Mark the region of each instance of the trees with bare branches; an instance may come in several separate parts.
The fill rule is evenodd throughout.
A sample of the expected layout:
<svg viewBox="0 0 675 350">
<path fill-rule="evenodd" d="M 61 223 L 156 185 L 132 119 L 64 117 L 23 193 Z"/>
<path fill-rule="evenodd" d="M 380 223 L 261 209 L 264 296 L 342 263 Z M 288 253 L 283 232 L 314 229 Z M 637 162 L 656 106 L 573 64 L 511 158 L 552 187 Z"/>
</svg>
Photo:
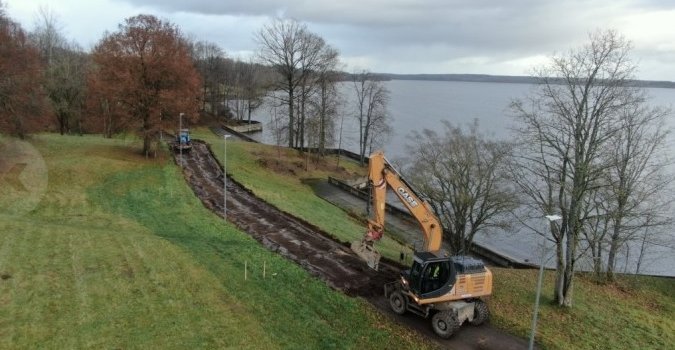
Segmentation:
<svg viewBox="0 0 675 350">
<path fill-rule="evenodd" d="M 56 13 L 48 7 L 44 6 L 40 6 L 35 18 L 35 26 L 33 30 L 29 35 L 35 46 L 38 48 L 40 55 L 46 64 L 49 65 L 55 55 L 57 50 L 68 44 L 62 33 L 62 26 Z"/>
<path fill-rule="evenodd" d="M 87 84 L 86 78 L 90 67 L 90 57 L 84 52 L 75 43 L 58 48 L 47 68 L 46 77 L 46 83 L 45 87 L 52 105 L 53 111 L 59 125 L 59 130 L 61 134 L 67 133 L 73 131 L 82 134 L 81 117 L 84 106 L 86 96 Z"/>
<path fill-rule="evenodd" d="M 635 239 L 646 230 L 655 232 L 671 223 L 670 208 L 673 198 L 666 193 L 673 180 L 672 174 L 668 175 L 666 166 L 669 165 L 666 138 L 669 132 L 665 125 L 665 119 L 670 111 L 656 107 L 650 108 L 638 98 L 634 103 L 628 104 L 619 112 L 618 121 L 619 130 L 608 145 L 606 153 L 608 166 L 603 178 L 605 186 L 601 190 L 606 192 L 606 200 L 602 202 L 602 209 L 607 217 L 609 230 L 606 271 L 608 279 L 612 280 L 616 265 L 616 257 L 619 249 L 628 242 Z"/>
<path fill-rule="evenodd" d="M 20 25 L 5 15 L 2 2 L 0 5 L 0 131 L 14 134 L 22 138 L 29 132 L 44 126 L 43 114 L 44 110 L 44 93 L 42 88 L 43 76 L 43 66 L 40 61 L 38 50 L 30 41 L 27 35 Z"/>
<path fill-rule="evenodd" d="M 410 136 L 411 142 L 408 146 L 410 153 L 403 168 L 404 175 L 428 201 L 441 220 L 446 235 L 444 239 L 455 253 L 468 253 L 474 238 L 478 232 L 486 233 L 495 228 L 505 229 L 510 227 L 507 214 L 511 212 L 517 203 L 504 170 L 511 152 L 509 144 L 503 141 L 490 141 L 479 133 L 477 121 L 467 131 L 444 120 L 444 133 L 426 129 L 421 132 L 413 132 Z"/>
<path fill-rule="evenodd" d="M 93 54 L 93 59 L 96 64 L 95 79 L 96 84 L 91 87 L 97 95 L 103 97 L 108 107 L 114 108 L 120 116 L 129 120 L 126 124 L 130 130 L 138 131 L 143 140 L 143 152 L 147 155 L 160 132 L 162 122 L 175 121 L 180 112 L 191 118 L 198 118 L 200 79 L 192 61 L 187 43 L 177 26 L 148 15 L 139 15 L 125 20 L 117 32 L 108 34 L 96 45 Z"/>
<path fill-rule="evenodd" d="M 321 63 L 317 66 L 317 70 L 313 76 L 313 92 L 310 98 L 310 111 L 313 121 L 313 128 L 309 128 L 308 136 L 314 136 L 310 145 L 316 147 L 319 155 L 324 157 L 327 146 L 334 139 L 335 121 L 340 111 L 340 93 L 337 86 L 338 78 L 337 68 L 339 64 L 338 51 L 328 46 L 322 53 Z"/>
<path fill-rule="evenodd" d="M 204 41 L 198 41 L 191 44 L 191 53 L 196 66 L 202 78 L 202 105 L 201 109 L 217 114 L 217 110 L 223 99 L 223 85 L 225 80 L 226 70 L 226 56 L 223 50 L 217 44 Z"/>
<path fill-rule="evenodd" d="M 250 124 L 251 121 L 251 116 L 253 112 L 262 105 L 264 93 L 263 80 L 261 67 L 251 60 L 242 64 L 239 72 L 240 76 L 242 97 L 246 104 L 245 106 L 246 112 L 246 118 Z"/>
<path fill-rule="evenodd" d="M 586 230 L 601 229 L 614 220 L 602 220 L 615 211 L 610 206 L 610 202 L 617 199 L 609 192 L 597 192 L 610 185 L 611 169 L 617 165 L 612 149 L 619 144 L 630 116 L 635 116 L 638 109 L 644 107 L 644 99 L 640 90 L 630 85 L 636 67 L 629 59 L 630 43 L 613 30 L 591 33 L 589 43 L 564 55 L 552 57 L 549 64 L 536 71 L 541 83 L 529 99 L 514 101 L 512 108 L 518 124 L 517 167 L 512 168 L 513 178 L 525 200 L 522 208 L 525 217 L 540 220 L 546 214 L 561 214 L 561 225 L 551 224 L 547 232 L 540 231 L 556 244 L 556 268 L 555 301 L 562 306 L 571 306 L 575 266 L 581 254 L 580 247 Z M 605 204 L 607 208 L 599 210 L 598 203 Z"/>
<path fill-rule="evenodd" d="M 377 133 L 374 131 L 387 131 L 388 115 L 387 108 L 390 93 L 384 84 L 370 73 L 366 71 L 362 71 L 353 75 L 353 85 L 356 98 L 356 112 L 355 116 L 358 122 L 359 132 L 359 153 L 361 165 L 365 162 L 366 153 L 373 140 L 374 135 L 386 135 L 386 133 Z"/>
<path fill-rule="evenodd" d="M 306 26 L 294 20 L 286 20 L 276 19 L 262 28 L 256 35 L 256 39 L 260 50 L 258 56 L 263 63 L 273 67 L 282 78 L 282 82 L 279 83 L 277 88 L 285 92 L 283 103 L 288 107 L 287 138 L 288 146 L 292 148 L 295 144 L 295 103 L 297 90 L 303 79 L 301 67 L 301 60 L 304 54 L 303 52 L 305 47 L 303 43 L 306 39 L 307 30 Z"/>
<path fill-rule="evenodd" d="M 46 66 L 45 75 L 45 88 L 58 124 L 61 135 L 70 132 L 73 128 L 82 133 L 81 120 L 81 115 L 84 105 L 87 86 L 86 79 L 90 65 L 88 55 L 75 43 L 69 43 L 62 33 L 58 18 L 54 12 L 42 6 L 36 15 L 36 25 L 30 36 L 35 45 L 39 50 L 42 60 Z"/>
<path fill-rule="evenodd" d="M 332 50 L 321 37 L 309 31 L 305 25 L 291 19 L 276 19 L 266 25 L 255 35 L 259 48 L 258 56 L 261 62 L 275 69 L 280 78 L 271 89 L 283 91 L 283 94 L 274 94 L 275 97 L 280 99 L 280 105 L 287 106 L 287 141 L 289 147 L 304 147 L 306 111 L 313 84 L 313 80 L 316 74 L 331 56 L 325 52 Z"/>
</svg>

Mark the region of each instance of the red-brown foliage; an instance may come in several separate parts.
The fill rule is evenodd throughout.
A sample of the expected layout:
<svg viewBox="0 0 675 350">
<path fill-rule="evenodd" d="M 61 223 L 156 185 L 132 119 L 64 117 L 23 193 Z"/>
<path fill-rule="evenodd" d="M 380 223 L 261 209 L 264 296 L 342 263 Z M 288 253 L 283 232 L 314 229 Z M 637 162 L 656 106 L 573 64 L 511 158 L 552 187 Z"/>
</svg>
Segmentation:
<svg viewBox="0 0 675 350">
<path fill-rule="evenodd" d="M 174 127 L 180 112 L 185 113 L 188 118 L 194 119 L 198 117 L 200 77 L 194 67 L 186 41 L 176 26 L 149 15 L 139 15 L 125 20 L 117 32 L 108 34 L 98 43 L 93 52 L 93 59 L 96 66 L 89 80 L 90 107 L 95 107 L 101 117 L 106 133 L 114 133 L 121 129 L 138 132 L 144 141 L 144 153 L 148 154 L 163 125 Z"/>
<path fill-rule="evenodd" d="M 0 7 L 0 132 L 13 134 L 23 138 L 26 133 L 45 128 L 46 119 L 43 115 L 45 104 L 45 95 L 42 89 L 43 76 L 42 67 L 37 49 L 30 44 L 26 35 L 20 25 L 7 18 Z"/>
</svg>

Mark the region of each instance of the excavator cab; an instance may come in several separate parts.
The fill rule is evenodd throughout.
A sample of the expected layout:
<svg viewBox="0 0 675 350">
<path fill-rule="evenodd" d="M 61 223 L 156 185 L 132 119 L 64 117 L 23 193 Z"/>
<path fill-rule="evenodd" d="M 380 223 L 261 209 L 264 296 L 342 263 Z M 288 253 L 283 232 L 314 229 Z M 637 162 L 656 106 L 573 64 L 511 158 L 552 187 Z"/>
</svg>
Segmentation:
<svg viewBox="0 0 675 350">
<path fill-rule="evenodd" d="M 402 276 L 407 282 L 410 290 L 416 295 L 423 299 L 438 297 L 446 294 L 450 292 L 455 283 L 457 275 L 455 267 L 451 260 L 451 258 L 442 254 L 435 254 L 431 252 L 416 252 L 413 258 L 413 263 L 410 270 L 403 271 Z"/>
</svg>

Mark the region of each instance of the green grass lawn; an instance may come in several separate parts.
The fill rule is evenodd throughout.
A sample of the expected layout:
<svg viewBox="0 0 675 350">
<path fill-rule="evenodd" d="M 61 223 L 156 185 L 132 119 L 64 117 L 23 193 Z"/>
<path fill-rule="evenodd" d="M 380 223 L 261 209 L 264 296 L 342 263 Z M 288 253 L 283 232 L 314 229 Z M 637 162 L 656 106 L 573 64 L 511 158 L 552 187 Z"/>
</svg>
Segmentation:
<svg viewBox="0 0 675 350">
<path fill-rule="evenodd" d="M 426 346 L 414 333 L 391 323 L 364 302 L 331 290 L 297 265 L 268 251 L 257 242 L 205 209 L 186 184 L 178 169 L 163 153 L 158 160 L 141 158 L 137 142 L 121 139 L 107 140 L 97 136 L 61 136 L 48 134 L 33 137 L 31 143 L 42 153 L 49 170 L 47 191 L 37 208 L 21 216 L 0 215 L 0 329 L 0 348 L 257 348 L 408 348 Z M 249 268 L 244 281 L 244 264 Z M 263 264 L 266 268 L 266 279 L 262 275 Z"/>
<path fill-rule="evenodd" d="M 546 271 L 542 292 L 536 340 L 549 349 L 670 349 L 675 343 L 675 279 L 640 276 L 620 276 L 615 284 L 600 285 L 581 273 L 576 277 L 574 287 L 574 306 L 570 309 L 562 309 L 552 304 L 553 298 L 554 272 Z M 493 324 L 524 337 L 529 337 L 538 271 L 494 268 L 494 291 L 490 304 Z"/>
</svg>

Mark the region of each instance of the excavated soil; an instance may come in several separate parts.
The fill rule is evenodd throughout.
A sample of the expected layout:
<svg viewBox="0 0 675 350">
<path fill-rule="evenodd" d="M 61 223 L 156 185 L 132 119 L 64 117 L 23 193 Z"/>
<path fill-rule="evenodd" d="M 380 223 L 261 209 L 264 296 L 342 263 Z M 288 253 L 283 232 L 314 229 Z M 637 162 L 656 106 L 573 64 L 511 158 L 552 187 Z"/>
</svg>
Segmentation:
<svg viewBox="0 0 675 350">
<path fill-rule="evenodd" d="M 284 213 L 256 196 L 228 176 L 227 185 L 227 219 L 242 230 L 248 233 L 266 247 L 294 261 L 333 288 L 352 296 L 370 297 L 382 295 L 384 283 L 397 279 L 400 267 L 384 262 L 380 264 L 380 271 L 373 271 L 346 246 L 333 240 L 318 228 L 302 220 Z M 204 143 L 194 141 L 192 151 L 188 154 L 183 154 L 184 173 L 193 190 L 207 207 L 222 217 L 223 213 L 223 174 L 221 168 Z"/>
<path fill-rule="evenodd" d="M 350 250 L 347 245 L 336 241 L 316 226 L 283 212 L 259 198 L 228 176 L 226 204 L 227 220 L 249 234 L 266 247 L 294 261 L 333 288 L 352 296 L 363 297 L 384 314 L 396 321 L 414 329 L 440 347 L 458 349 L 521 349 L 527 346 L 525 341 L 505 333 L 487 324 L 479 327 L 464 327 L 448 340 L 443 340 L 435 336 L 430 326 L 430 321 L 413 315 L 398 316 L 391 311 L 383 294 L 383 285 L 398 278 L 401 267 L 393 262 L 382 259 L 379 272 L 372 270 Z M 176 162 L 182 166 L 184 175 L 191 187 L 207 208 L 222 217 L 223 213 L 223 174 L 222 169 L 205 143 L 195 141 L 191 153 L 183 154 L 182 162 L 176 155 Z"/>
</svg>

